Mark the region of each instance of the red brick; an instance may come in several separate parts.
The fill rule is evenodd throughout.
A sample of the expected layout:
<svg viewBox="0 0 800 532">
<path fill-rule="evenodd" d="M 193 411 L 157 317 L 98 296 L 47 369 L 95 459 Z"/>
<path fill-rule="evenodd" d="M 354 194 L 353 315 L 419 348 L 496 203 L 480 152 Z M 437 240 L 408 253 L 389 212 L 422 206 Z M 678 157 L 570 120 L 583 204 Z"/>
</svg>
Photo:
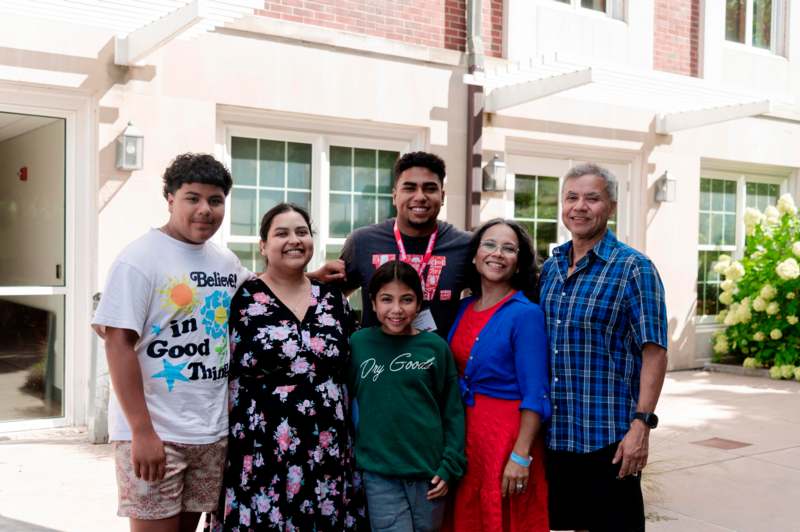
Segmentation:
<svg viewBox="0 0 800 532">
<path fill-rule="evenodd" d="M 700 0 L 655 0 L 654 49 L 654 69 L 692 76 L 698 76 L 698 68 L 697 51 L 699 44 L 699 8 Z"/>
</svg>

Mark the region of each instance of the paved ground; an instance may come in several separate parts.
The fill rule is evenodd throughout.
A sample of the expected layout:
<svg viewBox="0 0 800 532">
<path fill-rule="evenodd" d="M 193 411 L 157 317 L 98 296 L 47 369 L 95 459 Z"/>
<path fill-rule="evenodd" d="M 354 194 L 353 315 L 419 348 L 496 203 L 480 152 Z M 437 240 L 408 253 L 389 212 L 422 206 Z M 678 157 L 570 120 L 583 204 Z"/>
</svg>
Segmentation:
<svg viewBox="0 0 800 532">
<path fill-rule="evenodd" d="M 661 424 L 651 438 L 652 460 L 644 476 L 649 532 L 800 532 L 798 505 L 800 498 L 800 383 L 771 381 L 755 378 L 703 372 L 676 372 L 668 375 L 659 409 Z M 0 532 L 47 531 L 111 532 L 127 530 L 127 523 L 115 516 L 115 486 L 109 445 L 88 445 L 85 433 L 76 429 L 12 434 L 0 437 Z M 713 447 L 692 443 L 712 439 Z"/>
</svg>

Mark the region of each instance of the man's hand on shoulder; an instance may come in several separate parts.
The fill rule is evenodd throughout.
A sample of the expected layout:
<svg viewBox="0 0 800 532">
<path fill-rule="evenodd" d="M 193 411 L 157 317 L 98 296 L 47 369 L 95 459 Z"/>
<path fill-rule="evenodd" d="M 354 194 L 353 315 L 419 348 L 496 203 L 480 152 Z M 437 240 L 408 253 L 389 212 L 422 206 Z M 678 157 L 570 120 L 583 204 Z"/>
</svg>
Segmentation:
<svg viewBox="0 0 800 532">
<path fill-rule="evenodd" d="M 629 475 L 637 475 L 643 470 L 647 463 L 649 452 L 649 438 L 650 428 L 645 425 L 645 423 L 639 420 L 634 420 L 625 436 L 618 446 L 616 453 L 612 461 L 613 465 L 623 461 L 617 478 L 623 478 Z"/>
<path fill-rule="evenodd" d="M 309 278 L 326 284 L 329 283 L 346 281 L 345 262 L 341 259 L 331 261 L 327 262 L 318 269 L 312 272 L 306 274 Z"/>
</svg>

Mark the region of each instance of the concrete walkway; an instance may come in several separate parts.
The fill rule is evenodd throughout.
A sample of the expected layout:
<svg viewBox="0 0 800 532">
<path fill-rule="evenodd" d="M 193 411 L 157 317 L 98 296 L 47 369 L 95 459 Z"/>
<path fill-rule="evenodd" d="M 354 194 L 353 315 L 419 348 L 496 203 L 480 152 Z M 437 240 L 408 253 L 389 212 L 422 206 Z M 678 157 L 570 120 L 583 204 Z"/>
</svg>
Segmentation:
<svg viewBox="0 0 800 532">
<path fill-rule="evenodd" d="M 651 461 L 644 476 L 649 532 L 800 532 L 800 384 L 705 372 L 675 372 L 669 373 L 658 409 L 662 425 L 651 434 Z M 110 446 L 85 444 L 86 435 L 78 429 L 9 434 L 0 438 L 0 532 L 48 531 L 107 532 L 128 530 L 126 521 L 115 516 L 116 492 Z"/>
</svg>

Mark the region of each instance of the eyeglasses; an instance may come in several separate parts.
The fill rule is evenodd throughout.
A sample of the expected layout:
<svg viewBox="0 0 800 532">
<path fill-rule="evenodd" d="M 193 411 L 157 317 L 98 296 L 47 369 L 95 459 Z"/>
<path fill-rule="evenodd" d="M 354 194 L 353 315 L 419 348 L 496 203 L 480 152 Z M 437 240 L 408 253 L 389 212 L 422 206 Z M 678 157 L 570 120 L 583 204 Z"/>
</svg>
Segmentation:
<svg viewBox="0 0 800 532">
<path fill-rule="evenodd" d="M 500 245 L 496 242 L 492 240 L 485 240 L 480 242 L 480 248 L 481 248 L 488 253 L 493 253 L 499 249 L 501 254 L 505 256 L 514 256 L 518 254 L 519 250 L 518 248 L 510 245 Z"/>
</svg>

